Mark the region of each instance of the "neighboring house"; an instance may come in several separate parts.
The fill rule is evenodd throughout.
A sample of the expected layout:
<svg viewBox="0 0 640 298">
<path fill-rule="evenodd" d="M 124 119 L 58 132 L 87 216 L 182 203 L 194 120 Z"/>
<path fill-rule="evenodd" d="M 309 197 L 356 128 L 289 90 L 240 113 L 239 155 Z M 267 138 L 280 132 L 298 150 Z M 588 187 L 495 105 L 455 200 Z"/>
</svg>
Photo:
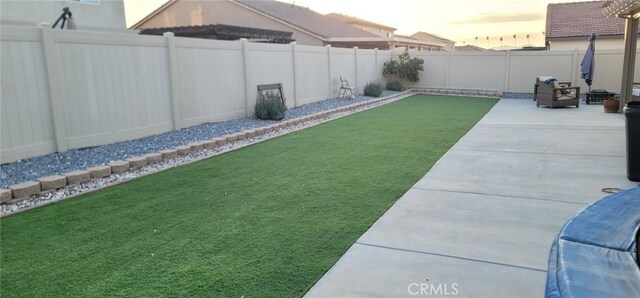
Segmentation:
<svg viewBox="0 0 640 298">
<path fill-rule="evenodd" d="M 421 32 L 414 33 L 411 37 L 418 40 L 436 45 L 440 47 L 440 50 L 451 51 L 455 51 L 455 42 L 446 38 L 433 34 L 420 31 Z"/>
<path fill-rule="evenodd" d="M 144 29 L 140 31 L 140 34 L 147 35 L 162 35 L 166 32 L 172 32 L 176 36 L 208 39 L 231 40 L 238 40 L 244 38 L 252 42 L 275 43 L 289 43 L 294 41 L 292 38 L 292 32 L 262 29 L 246 27 L 232 26 L 220 24 L 214 24 L 210 25 L 191 26 L 175 27 L 171 27 Z"/>
<path fill-rule="evenodd" d="M 542 46 L 525 46 L 521 48 L 512 49 L 512 51 L 542 51 L 546 50 L 546 47 Z"/>
<path fill-rule="evenodd" d="M 352 38 L 331 38 L 328 42 L 330 45 L 338 47 L 356 47 L 368 49 L 378 48 L 379 49 L 397 51 L 413 50 L 420 51 L 439 51 L 443 49 L 439 46 L 429 43 L 420 41 L 416 39 L 406 36 L 394 34 L 394 37 L 382 37 Z"/>
<path fill-rule="evenodd" d="M 183 0 L 171 0 L 132 26 L 133 29 L 139 29 L 182 26 L 192 26 L 210 24 L 224 24 L 234 26 L 248 27 L 293 32 L 292 38 L 299 44 L 304 45 L 324 46 L 329 43 L 329 38 L 336 37 L 351 39 L 356 38 L 377 37 L 375 35 L 340 22 L 336 22 L 329 18 L 306 8 L 276 1 L 253 1 L 239 0 L 205 1 Z"/>
<path fill-rule="evenodd" d="M 435 42 L 423 41 L 412 37 L 395 34 L 396 28 L 391 27 L 379 24 L 353 17 L 335 13 L 331 13 L 326 15 L 326 16 L 350 25 L 378 36 L 378 38 L 371 39 L 369 42 L 375 44 L 369 47 L 376 47 L 380 49 L 390 49 L 427 51 L 438 51 L 443 50 L 443 44 L 439 42 Z M 357 44 L 348 44 L 342 43 L 343 46 L 355 46 L 364 47 Z M 359 41 L 362 43 L 365 41 L 361 40 Z"/>
<path fill-rule="evenodd" d="M 549 50 L 562 50 L 585 49 L 587 48 L 589 36 L 593 33 L 599 34 L 596 44 L 597 49 L 624 49 L 624 20 L 619 18 L 612 18 L 605 16 L 602 12 L 603 7 L 612 2 L 610 1 L 591 1 L 589 2 L 561 3 L 557 4 L 549 4 L 547 8 L 546 29 L 546 45 Z M 640 47 L 640 41 L 637 46 Z"/>
<path fill-rule="evenodd" d="M 124 6 L 123 0 L 53 0 L 43 1 L 21 0 L 0 0 L 0 25 L 23 26 L 29 26 L 34 27 L 38 24 L 43 23 L 50 23 L 52 26 L 62 13 L 62 8 L 69 7 L 71 13 L 78 30 L 95 30 L 118 31 L 126 31 L 126 26 Z"/>
<path fill-rule="evenodd" d="M 358 18 L 336 13 L 332 13 L 325 15 L 338 20 L 345 23 L 356 27 L 382 37 L 394 37 L 394 32 L 398 29 L 391 27 L 387 26 L 360 19 Z"/>
<path fill-rule="evenodd" d="M 349 47 L 391 49 L 398 47 L 407 48 L 405 47 L 428 45 L 419 41 L 410 39 L 382 36 L 373 33 L 368 30 L 356 27 L 330 17 L 318 13 L 307 8 L 271 0 L 224 0 L 218 1 L 170 0 L 150 14 L 132 26 L 132 29 L 140 29 L 217 24 L 292 32 L 292 39 L 301 45 L 323 46 L 329 44 L 336 47 Z M 384 26 L 385 28 L 396 29 Z"/>
<path fill-rule="evenodd" d="M 471 51 L 484 52 L 488 51 L 487 49 L 473 45 L 466 45 L 462 46 L 455 46 L 455 51 L 459 51 L 460 52 L 464 51 L 466 52 Z"/>
</svg>

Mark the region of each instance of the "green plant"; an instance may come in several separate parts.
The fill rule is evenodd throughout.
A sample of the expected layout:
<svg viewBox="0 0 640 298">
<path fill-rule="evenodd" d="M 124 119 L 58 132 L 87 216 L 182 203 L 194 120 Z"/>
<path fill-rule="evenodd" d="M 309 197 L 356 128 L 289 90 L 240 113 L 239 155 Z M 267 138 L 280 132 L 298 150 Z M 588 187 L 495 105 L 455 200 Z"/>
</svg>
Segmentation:
<svg viewBox="0 0 640 298">
<path fill-rule="evenodd" d="M 377 81 L 373 82 L 369 82 L 365 85 L 364 90 L 364 96 L 380 97 L 383 91 L 383 87 L 382 84 Z"/>
<path fill-rule="evenodd" d="M 264 100 L 258 100 L 258 101 L 255 106 L 255 115 L 257 119 L 266 120 L 270 119 L 269 118 L 269 102 L 268 102 Z"/>
<path fill-rule="evenodd" d="M 405 52 L 399 56 L 397 61 L 392 58 L 384 64 L 383 75 L 387 77 L 390 76 L 395 76 L 401 79 L 406 80 L 410 82 L 415 82 L 419 81 L 419 71 L 422 71 L 423 69 L 424 60 L 416 57 L 411 58 L 408 52 Z"/>
<path fill-rule="evenodd" d="M 255 106 L 255 112 L 256 118 L 263 120 L 281 120 L 285 115 L 286 108 L 283 103 L 282 99 L 276 94 L 270 92 L 265 94 L 264 98 L 259 98 Z"/>
<path fill-rule="evenodd" d="M 396 79 L 392 79 L 387 82 L 386 87 L 387 90 L 397 91 L 401 91 L 403 90 L 403 86 L 401 82 L 400 81 Z"/>
</svg>

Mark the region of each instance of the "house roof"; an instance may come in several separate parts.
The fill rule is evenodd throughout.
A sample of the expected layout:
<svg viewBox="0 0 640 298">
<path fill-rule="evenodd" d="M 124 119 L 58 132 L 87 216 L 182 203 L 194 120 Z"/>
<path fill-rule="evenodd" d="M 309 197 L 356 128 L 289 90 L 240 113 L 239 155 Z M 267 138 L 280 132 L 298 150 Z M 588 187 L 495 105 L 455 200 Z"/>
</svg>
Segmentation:
<svg viewBox="0 0 640 298">
<path fill-rule="evenodd" d="M 393 36 L 400 38 L 407 39 L 415 41 L 419 41 L 419 40 L 410 36 L 403 35 L 397 34 L 396 34 Z"/>
<path fill-rule="evenodd" d="M 603 8 L 612 1 L 590 1 L 588 2 L 579 2 L 567 3 L 549 4 L 547 8 L 546 31 L 546 38 L 583 37 L 590 36 L 593 32 L 601 36 L 623 35 L 625 25 L 623 19 L 607 17 L 603 12 Z"/>
<path fill-rule="evenodd" d="M 411 37 L 416 38 L 420 35 L 429 35 L 436 38 L 441 40 L 444 42 L 450 42 L 455 43 L 455 42 L 451 40 L 435 34 L 431 33 L 423 32 L 422 30 L 411 35 Z"/>
<path fill-rule="evenodd" d="M 390 31 L 394 31 L 398 29 L 392 27 L 379 24 L 365 20 L 354 17 L 336 13 L 330 13 L 325 16 L 330 17 L 338 20 L 348 24 L 358 24 L 367 26 L 386 30 Z"/>
<path fill-rule="evenodd" d="M 375 35 L 366 31 L 324 15 L 318 13 L 307 8 L 281 2 L 270 0 L 234 0 L 233 2 L 255 10 L 272 17 L 290 25 L 304 30 L 326 39 L 334 37 L 375 37 Z"/>
<path fill-rule="evenodd" d="M 159 13 L 163 11 L 170 6 L 176 2 L 178 0 L 168 0 L 149 14 L 140 20 L 130 27 L 132 29 L 138 29 L 140 25 L 141 25 Z"/>
<path fill-rule="evenodd" d="M 170 27 L 142 29 L 139 34 L 148 35 L 161 35 L 165 32 L 173 32 L 175 36 L 203 38 L 227 40 L 237 40 L 243 38 L 251 39 L 250 40 L 273 43 L 288 43 L 294 41 L 292 38 L 292 32 L 254 28 L 248 27 L 233 26 L 221 24 L 209 24 L 211 25 L 189 26 Z"/>
<path fill-rule="evenodd" d="M 455 46 L 455 51 L 479 51 L 484 52 L 488 50 L 474 45 L 464 45 L 462 46 Z"/>
</svg>

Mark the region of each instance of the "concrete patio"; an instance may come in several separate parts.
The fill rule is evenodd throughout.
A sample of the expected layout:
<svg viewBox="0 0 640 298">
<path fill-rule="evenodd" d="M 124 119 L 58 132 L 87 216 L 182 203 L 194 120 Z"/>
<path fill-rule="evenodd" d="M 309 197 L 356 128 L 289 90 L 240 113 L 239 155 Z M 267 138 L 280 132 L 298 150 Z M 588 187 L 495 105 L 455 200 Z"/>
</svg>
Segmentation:
<svg viewBox="0 0 640 298">
<path fill-rule="evenodd" d="M 510 297 L 544 297 L 548 253 L 553 239 L 567 220 L 586 205 L 608 195 L 600 190 L 606 187 L 631 188 L 639 185 L 626 179 L 624 116 L 620 114 L 605 114 L 601 105 L 581 105 L 579 109 L 571 108 L 549 109 L 536 107 L 534 101 L 521 99 L 503 99 L 465 136 L 435 164 L 433 168 L 385 213 L 340 259 L 308 293 L 306 297 L 398 297 L 409 296 Z"/>
</svg>

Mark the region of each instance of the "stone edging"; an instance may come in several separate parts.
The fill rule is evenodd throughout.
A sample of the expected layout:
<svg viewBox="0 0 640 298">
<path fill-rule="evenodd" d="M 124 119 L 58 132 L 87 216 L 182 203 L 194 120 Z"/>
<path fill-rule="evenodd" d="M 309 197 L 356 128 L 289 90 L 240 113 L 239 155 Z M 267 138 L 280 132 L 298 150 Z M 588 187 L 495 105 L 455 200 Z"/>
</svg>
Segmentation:
<svg viewBox="0 0 640 298">
<path fill-rule="evenodd" d="M 352 104 L 308 115 L 262 127 L 255 128 L 203 141 L 130 158 L 123 160 L 113 161 L 106 165 L 93 167 L 82 170 L 78 170 L 63 174 L 44 177 L 10 186 L 6 189 L 0 189 L 0 204 L 12 204 L 53 193 L 61 189 L 77 187 L 90 182 L 102 179 L 107 181 L 102 185 L 79 191 L 42 203 L 38 203 L 16 210 L 3 212 L 0 217 L 9 215 L 39 207 L 57 201 L 69 198 L 115 185 L 133 179 L 204 159 L 306 128 L 337 119 L 362 111 L 399 100 L 419 92 L 410 89 L 390 96 Z M 146 172 L 142 171 L 146 166 L 158 164 L 163 162 L 188 156 L 193 153 L 195 154 L 207 150 L 214 150 L 209 154 L 157 170 L 153 170 Z M 143 173 L 130 178 L 121 177 L 139 170 Z M 244 141 L 244 144 L 233 145 Z"/>
<path fill-rule="evenodd" d="M 470 96 L 489 97 L 496 97 L 500 98 L 503 96 L 503 92 L 499 91 L 474 90 L 453 89 L 438 88 L 414 88 L 413 91 L 419 93 L 427 94 L 450 95 Z"/>
</svg>

